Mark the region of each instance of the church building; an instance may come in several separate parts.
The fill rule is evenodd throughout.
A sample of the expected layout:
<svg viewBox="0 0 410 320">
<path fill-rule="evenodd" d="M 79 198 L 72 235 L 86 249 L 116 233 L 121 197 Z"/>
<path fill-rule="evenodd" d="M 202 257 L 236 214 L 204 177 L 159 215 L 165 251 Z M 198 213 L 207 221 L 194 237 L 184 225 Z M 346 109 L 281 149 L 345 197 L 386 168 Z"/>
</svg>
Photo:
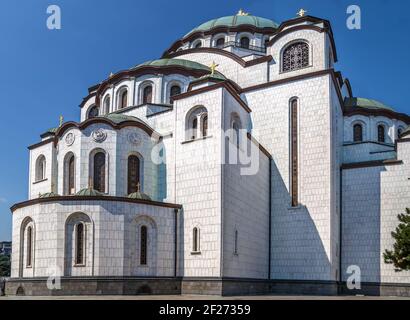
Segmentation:
<svg viewBox="0 0 410 320">
<path fill-rule="evenodd" d="M 5 286 L 8 295 L 82 295 L 197 294 L 232 295 L 261 294 L 322 294 L 410 295 L 410 272 L 395 272 L 394 266 L 384 263 L 383 252 L 393 246 L 392 232 L 398 224 L 397 216 L 410 206 L 410 116 L 354 91 L 348 79 L 337 68 L 338 55 L 330 21 L 301 13 L 297 17 L 280 23 L 240 11 L 236 15 L 217 18 L 201 24 L 173 43 L 160 57 L 111 74 L 99 83 L 91 86 L 81 103 L 79 122 L 61 120 L 59 126 L 45 131 L 38 142 L 29 147 L 28 200 L 12 206 L 13 225 L 12 236 L 13 245 L 11 277 Z M 352 268 L 360 271 L 361 289 L 349 290 L 346 284 Z M 59 282 L 60 288 L 49 287 Z"/>
</svg>

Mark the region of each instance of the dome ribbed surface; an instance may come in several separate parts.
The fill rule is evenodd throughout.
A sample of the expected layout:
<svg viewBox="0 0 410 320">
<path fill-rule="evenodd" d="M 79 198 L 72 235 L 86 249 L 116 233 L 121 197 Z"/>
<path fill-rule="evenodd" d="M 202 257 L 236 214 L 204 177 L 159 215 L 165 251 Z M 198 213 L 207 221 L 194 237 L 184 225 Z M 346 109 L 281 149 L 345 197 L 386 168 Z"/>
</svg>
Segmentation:
<svg viewBox="0 0 410 320">
<path fill-rule="evenodd" d="M 132 193 L 127 197 L 131 199 L 146 200 L 151 200 L 151 199 L 147 194 L 139 192 L 135 192 L 133 193 Z"/>
<path fill-rule="evenodd" d="M 85 189 L 81 189 L 78 193 L 77 191 L 76 195 L 81 196 L 104 196 L 104 193 L 98 191 L 92 188 L 83 188 Z"/>
</svg>

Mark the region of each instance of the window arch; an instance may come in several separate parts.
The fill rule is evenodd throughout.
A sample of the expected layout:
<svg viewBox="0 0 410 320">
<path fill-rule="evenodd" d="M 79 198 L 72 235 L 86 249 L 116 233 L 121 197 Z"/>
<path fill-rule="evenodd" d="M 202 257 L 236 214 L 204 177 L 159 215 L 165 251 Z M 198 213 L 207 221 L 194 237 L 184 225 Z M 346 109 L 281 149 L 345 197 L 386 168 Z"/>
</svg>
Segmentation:
<svg viewBox="0 0 410 320">
<path fill-rule="evenodd" d="M 86 118 L 91 119 L 97 117 L 99 114 L 99 108 L 97 106 L 93 105 L 89 110 L 88 113 L 88 117 Z"/>
<path fill-rule="evenodd" d="M 94 167 L 93 176 L 93 188 L 98 191 L 105 193 L 106 167 L 106 156 L 104 152 L 100 151 L 96 153 L 95 154 L 93 158 L 93 169 Z"/>
<path fill-rule="evenodd" d="M 75 265 L 84 265 L 85 263 L 85 226 L 83 222 L 80 222 L 75 225 Z"/>
<path fill-rule="evenodd" d="M 117 104 L 118 109 L 126 108 L 128 105 L 128 91 L 127 87 L 123 87 L 118 91 L 117 100 L 118 101 Z"/>
<path fill-rule="evenodd" d="M 186 122 L 185 126 L 186 132 L 186 140 L 193 140 L 199 137 L 205 137 L 208 133 L 208 115 L 207 110 L 204 106 L 195 107 L 188 112 L 186 118 Z"/>
<path fill-rule="evenodd" d="M 291 179 L 290 183 L 291 187 L 291 203 L 292 207 L 297 207 L 299 204 L 299 199 L 298 176 L 299 172 L 298 167 L 298 160 L 299 162 L 298 152 L 298 99 L 295 98 L 290 101 L 290 163 Z"/>
<path fill-rule="evenodd" d="M 363 140 L 363 128 L 362 124 L 356 123 L 353 127 L 353 141 L 356 142 L 362 142 Z"/>
<path fill-rule="evenodd" d="M 41 181 L 46 179 L 46 159 L 44 155 L 40 155 L 37 159 L 36 161 L 35 172 L 35 181 Z"/>
<path fill-rule="evenodd" d="M 148 235 L 147 226 L 143 225 L 140 228 L 140 264 L 143 265 L 147 265 L 147 257 L 148 251 L 147 253 L 148 245 Z"/>
<path fill-rule="evenodd" d="M 403 127 L 399 127 L 397 130 L 397 138 L 400 138 L 401 134 L 403 133 L 404 129 Z"/>
<path fill-rule="evenodd" d="M 20 242 L 19 265 L 19 277 L 29 276 L 33 276 L 32 270 L 27 273 L 27 269 L 34 268 L 34 264 L 35 262 L 34 258 L 35 250 L 35 227 L 34 222 L 31 217 L 27 217 L 23 219 L 20 228 Z"/>
<path fill-rule="evenodd" d="M 110 109 L 111 101 L 110 95 L 107 95 L 104 100 L 104 110 L 105 114 L 106 114 L 110 113 Z"/>
<path fill-rule="evenodd" d="M 70 152 L 65 156 L 64 165 L 64 194 L 69 195 L 73 195 L 75 192 L 75 158 L 74 153 Z"/>
<path fill-rule="evenodd" d="M 173 97 L 181 93 L 182 91 L 181 86 L 177 84 L 173 84 L 170 89 L 170 91 L 169 95 L 170 99 L 168 100 L 172 101 L 172 97 Z"/>
<path fill-rule="evenodd" d="M 139 191 L 136 189 L 141 188 L 140 182 L 141 183 L 140 179 L 141 169 L 141 163 L 140 158 L 136 155 L 130 155 L 128 158 L 128 170 L 127 174 L 128 180 L 127 178 L 128 184 L 128 194 L 130 194 Z"/>
<path fill-rule="evenodd" d="M 225 44 L 225 37 L 221 37 L 217 39 L 215 43 L 215 46 L 219 48 L 222 48 Z"/>
<path fill-rule="evenodd" d="M 250 40 L 248 36 L 242 36 L 240 39 L 240 47 L 245 49 L 249 49 L 250 44 Z"/>
<path fill-rule="evenodd" d="M 193 48 L 201 48 L 202 46 L 202 42 L 199 38 L 199 40 L 194 41 L 192 45 Z"/>
<path fill-rule="evenodd" d="M 378 138 L 378 142 L 385 143 L 386 141 L 386 137 L 385 126 L 381 124 L 379 124 L 377 128 Z"/>
<path fill-rule="evenodd" d="M 153 88 L 151 84 L 147 84 L 149 85 L 144 86 L 142 92 L 142 104 L 152 103 Z"/>
<path fill-rule="evenodd" d="M 193 238 L 192 251 L 195 252 L 200 252 L 200 232 L 198 227 L 194 227 L 193 230 Z"/>
<path fill-rule="evenodd" d="M 286 47 L 283 52 L 282 57 L 282 71 L 285 72 L 292 71 L 307 67 L 309 66 L 309 47 L 308 43 L 301 41 L 290 44 Z"/>
</svg>

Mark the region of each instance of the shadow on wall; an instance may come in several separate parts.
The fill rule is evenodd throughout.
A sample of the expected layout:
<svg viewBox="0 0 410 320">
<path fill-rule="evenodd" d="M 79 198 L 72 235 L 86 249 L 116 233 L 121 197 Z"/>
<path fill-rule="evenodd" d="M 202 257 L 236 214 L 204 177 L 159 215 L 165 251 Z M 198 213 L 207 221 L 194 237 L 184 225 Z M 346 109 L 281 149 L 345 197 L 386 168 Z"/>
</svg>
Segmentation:
<svg viewBox="0 0 410 320">
<path fill-rule="evenodd" d="M 271 163 L 272 174 L 271 172 L 272 186 L 271 194 L 272 200 L 272 219 L 271 224 L 272 228 L 271 269 L 271 278 L 275 280 L 319 280 L 326 281 L 335 280 L 335 276 L 331 274 L 331 264 L 322 241 L 322 236 L 329 234 L 330 212 L 325 216 L 313 216 L 308 207 L 303 205 L 296 208 L 291 208 L 291 196 L 287 187 L 273 159 Z M 317 225 L 325 228 L 320 236 Z"/>
<path fill-rule="evenodd" d="M 381 172 L 386 171 L 385 167 L 368 168 L 345 170 L 343 172 L 342 232 L 342 280 L 346 281 L 352 273 L 347 274 L 347 269 L 351 266 L 358 266 L 360 269 L 360 274 L 362 283 L 380 283 L 381 279 L 381 274 L 382 252 L 386 248 L 381 248 L 381 206 L 380 202 L 381 196 Z M 380 295 L 380 290 L 379 286 L 369 284 L 362 288 L 366 294 L 371 294 Z M 351 294 L 345 285 L 342 293 Z M 364 173 L 367 179 L 362 178 Z M 355 292 L 355 294 L 364 292 Z"/>
</svg>

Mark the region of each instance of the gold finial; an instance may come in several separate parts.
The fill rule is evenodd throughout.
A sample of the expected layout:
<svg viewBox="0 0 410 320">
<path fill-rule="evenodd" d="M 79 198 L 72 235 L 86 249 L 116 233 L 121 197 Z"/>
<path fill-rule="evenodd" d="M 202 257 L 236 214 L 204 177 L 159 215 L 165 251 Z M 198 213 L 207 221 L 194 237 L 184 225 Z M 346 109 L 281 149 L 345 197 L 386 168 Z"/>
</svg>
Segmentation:
<svg viewBox="0 0 410 320">
<path fill-rule="evenodd" d="M 136 186 L 136 192 L 140 192 L 140 182 L 138 182 Z"/>
<path fill-rule="evenodd" d="M 61 115 L 60 114 L 59 121 L 59 127 L 61 127 L 63 123 L 64 119 L 65 118 Z"/>
<path fill-rule="evenodd" d="M 211 71 L 211 75 L 214 75 L 215 73 L 216 68 L 220 65 L 218 64 L 217 64 L 213 61 L 210 67 Z"/>
<path fill-rule="evenodd" d="M 237 14 L 239 16 L 247 16 L 250 14 L 246 12 L 241 9 L 240 9 Z"/>
<path fill-rule="evenodd" d="M 298 13 L 296 14 L 300 17 L 304 17 L 306 15 L 307 11 L 303 9 L 300 9 Z"/>
<path fill-rule="evenodd" d="M 93 186 L 92 179 L 90 176 L 89 181 L 89 187 L 88 185 L 89 189 L 92 189 L 93 188 L 92 184 Z"/>
</svg>

